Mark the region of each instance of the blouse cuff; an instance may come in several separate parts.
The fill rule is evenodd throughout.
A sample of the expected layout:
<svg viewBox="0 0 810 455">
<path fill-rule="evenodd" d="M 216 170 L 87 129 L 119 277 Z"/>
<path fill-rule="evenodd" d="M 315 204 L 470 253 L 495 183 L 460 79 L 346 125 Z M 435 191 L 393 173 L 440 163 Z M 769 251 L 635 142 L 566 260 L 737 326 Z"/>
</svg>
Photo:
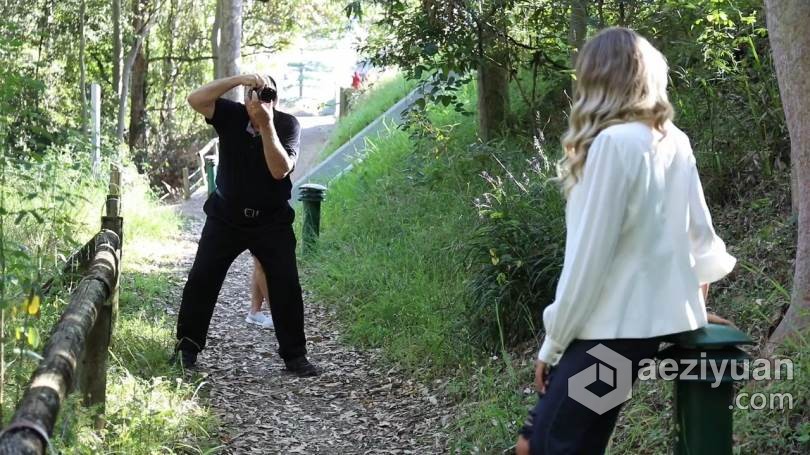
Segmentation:
<svg viewBox="0 0 810 455">
<path fill-rule="evenodd" d="M 709 251 L 701 255 L 694 255 L 694 270 L 699 283 L 712 283 L 721 279 L 731 272 L 736 263 L 736 258 L 727 253 L 724 247 L 717 245 Z"/>
<path fill-rule="evenodd" d="M 538 354 L 537 359 L 551 366 L 557 365 L 564 351 L 564 347 L 546 335 L 544 341 L 541 346 Z"/>
</svg>

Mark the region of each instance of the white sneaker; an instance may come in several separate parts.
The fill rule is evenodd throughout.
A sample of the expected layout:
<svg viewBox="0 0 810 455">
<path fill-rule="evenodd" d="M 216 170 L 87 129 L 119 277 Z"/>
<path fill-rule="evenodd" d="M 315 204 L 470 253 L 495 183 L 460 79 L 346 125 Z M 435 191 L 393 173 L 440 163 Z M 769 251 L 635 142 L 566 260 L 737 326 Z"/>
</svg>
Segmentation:
<svg viewBox="0 0 810 455">
<path fill-rule="evenodd" d="M 266 317 L 264 322 L 262 323 L 262 327 L 263 329 L 267 329 L 274 330 L 274 325 L 272 317 Z"/>
<path fill-rule="evenodd" d="M 255 313 L 249 312 L 245 320 L 246 323 L 262 326 L 269 320 L 272 327 L 272 319 L 267 317 L 264 313 L 260 312 Z"/>
</svg>

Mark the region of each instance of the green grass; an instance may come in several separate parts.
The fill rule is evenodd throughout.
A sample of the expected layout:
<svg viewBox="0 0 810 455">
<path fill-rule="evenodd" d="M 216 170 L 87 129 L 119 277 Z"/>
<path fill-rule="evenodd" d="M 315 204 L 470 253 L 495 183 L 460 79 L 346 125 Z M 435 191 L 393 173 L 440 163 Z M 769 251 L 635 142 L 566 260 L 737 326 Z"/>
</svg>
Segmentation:
<svg viewBox="0 0 810 455">
<path fill-rule="evenodd" d="M 398 129 L 371 142 L 370 151 L 359 166 L 332 185 L 322 210 L 321 233 L 318 253 L 305 258 L 304 283 L 323 300 L 338 307 L 349 340 L 361 346 L 382 348 L 389 361 L 406 366 L 412 374 L 425 377 L 450 376 L 449 391 L 462 405 L 450 445 L 463 453 L 489 453 L 513 437 L 534 395 L 523 393 L 532 370 L 531 365 L 482 356 L 478 348 L 469 344 L 471 336 L 465 324 L 465 299 L 469 298 L 466 286 L 465 244 L 475 217 L 472 201 L 485 187 L 484 180 L 475 174 L 480 162 L 474 153 L 467 153 L 467 145 L 475 141 L 475 123 L 450 109 L 433 108 L 429 116 L 436 127 L 434 147 L 414 155 L 414 149 L 427 144 Z M 469 86 L 462 95 L 467 102 L 474 102 L 474 86 Z"/>
<path fill-rule="evenodd" d="M 340 119 L 330 135 L 321 153 L 321 159 L 325 158 L 350 139 L 413 90 L 417 85 L 416 81 L 407 80 L 400 74 L 384 76 L 371 86 L 367 88 L 351 102 L 351 109 L 348 115 Z"/>
<path fill-rule="evenodd" d="M 55 449 L 66 454 L 105 453 L 145 454 L 162 453 L 209 453 L 218 445 L 215 419 L 200 398 L 201 378 L 184 374 L 168 362 L 174 342 L 175 317 L 167 315 L 166 308 L 175 305 L 181 284 L 165 271 L 178 260 L 168 248 L 180 228 L 181 221 L 173 211 L 159 204 L 149 188 L 145 177 L 137 174 L 133 166 L 126 166 L 123 173 L 123 192 L 122 207 L 125 227 L 119 315 L 115 324 L 108 363 L 106 425 L 102 430 L 95 429 L 89 411 L 80 406 L 78 394 L 71 395 L 62 406 L 52 442 Z M 4 418 L 8 421 L 37 363 L 34 354 L 19 355 L 13 351 L 40 352 L 52 327 L 66 307 L 67 291 L 60 290 L 42 299 L 41 313 L 35 316 L 17 315 L 6 320 L 6 329 L 13 331 L 15 327 L 36 329 L 39 339 L 32 343 L 13 337 L 6 344 L 7 377 L 3 386 L 5 391 Z M 74 192 L 73 203 L 64 209 L 71 216 L 71 229 L 58 232 L 59 241 L 56 245 L 70 245 L 61 236 L 70 234 L 75 242 L 83 242 L 99 229 L 106 186 L 103 182 L 79 176 L 77 180 L 66 188 Z M 18 225 L 11 235 L 23 239 L 32 226 Z M 30 241 L 40 241 L 39 237 L 29 236 Z"/>
<path fill-rule="evenodd" d="M 186 453 L 195 454 L 210 453 L 217 447 L 216 420 L 211 413 L 201 402 L 200 390 L 202 382 L 199 377 L 185 375 L 167 361 L 174 342 L 174 318 L 166 316 L 165 308 L 172 300 L 180 283 L 168 275 L 154 272 L 147 274 L 125 270 L 121 286 L 120 311 L 115 328 L 108 369 L 107 424 L 104 430 L 94 430 L 86 411 L 78 406 L 74 397 L 70 405 L 63 409 L 61 423 L 71 429 L 57 444 L 65 454 L 96 453 Z"/>
<path fill-rule="evenodd" d="M 458 253 L 446 247 L 457 240 L 458 224 L 464 220 L 463 200 L 470 195 L 461 188 L 448 188 L 436 193 L 409 191 L 408 176 L 397 171 L 408 160 L 411 144 L 405 132 L 396 131 L 375 144 L 363 167 L 332 186 L 322 212 L 321 250 L 318 258 L 307 263 L 316 277 L 308 281 L 324 299 L 343 302 L 343 316 L 350 324 L 349 336 L 358 343 L 369 346 L 385 346 L 393 359 L 415 366 L 436 363 L 446 366 L 455 359 L 447 358 L 447 346 L 456 340 L 445 329 L 460 308 L 452 302 L 458 302 L 463 291 Z M 365 194 L 363 199 L 353 199 L 352 194 Z M 438 216 L 431 219 L 425 217 L 429 213 Z"/>
<path fill-rule="evenodd" d="M 485 189 L 476 170 L 474 117 L 464 117 L 440 108 L 430 109 L 434 141 L 423 141 L 397 129 L 372 142 L 372 151 L 353 171 L 332 184 L 324 206 L 319 254 L 305 258 L 305 285 L 324 301 L 338 307 L 349 340 L 360 345 L 381 348 L 389 360 L 405 366 L 418 376 L 451 378 L 447 389 L 459 406 L 450 437 L 451 450 L 463 453 L 500 453 L 512 446 L 529 407 L 536 403 L 532 388 L 535 343 L 529 342 L 508 353 L 488 352 L 470 343 L 471 335 L 463 313 L 470 295 L 464 284 L 470 270 L 465 248 L 477 216 L 471 201 Z M 795 225 L 787 211 L 786 174 L 752 187 L 726 206 L 712 208 L 717 229 L 741 264 L 731 276 L 711 288 L 710 309 L 733 320 L 762 345 L 781 308 L 787 303 L 795 246 Z M 810 417 L 805 396 L 809 388 L 807 345 L 789 347 L 784 354 L 793 359 L 797 368 L 794 380 L 744 384 L 742 391 L 792 392 L 798 403 L 791 411 L 735 410 L 735 443 L 739 453 L 805 453 L 810 447 Z M 672 450 L 671 383 L 659 381 L 639 384 L 630 403 L 625 406 L 608 453 L 665 453 Z M 526 158 L 516 153 L 507 166 L 516 169 Z M 467 102 L 474 102 L 474 91 L 471 87 L 463 96 Z M 484 160 L 484 168 L 497 172 L 497 168 Z"/>
</svg>

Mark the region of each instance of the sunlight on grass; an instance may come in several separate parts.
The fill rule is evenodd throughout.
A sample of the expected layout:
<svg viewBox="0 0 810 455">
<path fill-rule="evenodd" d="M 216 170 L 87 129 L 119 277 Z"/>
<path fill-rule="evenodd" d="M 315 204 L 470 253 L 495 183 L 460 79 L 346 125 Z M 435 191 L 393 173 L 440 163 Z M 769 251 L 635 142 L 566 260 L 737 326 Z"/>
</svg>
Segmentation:
<svg viewBox="0 0 810 455">
<path fill-rule="evenodd" d="M 182 221 L 174 208 L 161 205 L 149 188 L 147 180 L 131 166 L 124 166 L 122 176 L 122 206 L 124 221 L 124 243 L 118 319 L 115 324 L 108 362 L 107 382 L 106 426 L 100 430 L 95 428 L 91 411 L 82 407 L 78 394 L 74 393 L 63 404 L 52 441 L 55 449 L 66 454 L 109 453 L 133 454 L 176 453 L 202 454 L 214 451 L 218 445 L 215 416 L 202 403 L 199 393 L 202 383 L 201 377 L 185 375 L 168 361 L 174 341 L 174 318 L 166 314 L 181 285 L 173 270 L 194 245 L 177 240 Z M 99 227 L 107 188 L 102 182 L 89 179 L 82 187 L 82 197 L 75 206 L 76 232 L 88 239 Z M 31 324 L 45 337 L 65 307 L 67 295 L 60 291 L 43 299 L 43 316 Z M 26 357 L 13 364 L 8 377 L 15 384 L 6 387 L 15 403 L 36 362 Z"/>
<path fill-rule="evenodd" d="M 340 119 L 331 133 L 320 155 L 321 159 L 325 158 L 363 129 L 409 93 L 416 87 L 418 82 L 406 79 L 400 73 L 386 74 L 364 93 L 352 102 L 352 109 L 346 117 Z"/>
<path fill-rule="evenodd" d="M 96 431 L 85 425 L 80 425 L 73 440 L 63 441 L 62 454 L 105 453 L 148 454 L 157 453 L 206 453 L 214 444 L 200 445 L 199 440 L 212 440 L 217 436 L 210 433 L 215 424 L 209 410 L 199 405 L 198 391 L 199 385 L 177 378 L 156 377 L 147 379 L 137 377 L 124 371 L 108 384 L 107 425 L 104 431 Z M 75 424 L 87 420 L 87 416 L 76 416 Z"/>
<path fill-rule="evenodd" d="M 169 364 L 169 355 L 174 342 L 174 320 L 166 315 L 165 308 L 170 304 L 174 288 L 178 286 L 177 278 L 154 270 L 149 273 L 128 272 L 123 276 L 119 316 L 115 327 L 108 367 L 106 427 L 100 431 L 93 428 L 88 412 L 78 405 L 75 394 L 61 412 L 62 426 L 71 429 L 58 442 L 64 453 L 72 454 L 87 453 L 207 453 L 217 445 L 216 420 L 209 409 L 202 405 L 199 391 L 202 386 L 201 377 L 183 375 L 176 367 Z"/>
</svg>

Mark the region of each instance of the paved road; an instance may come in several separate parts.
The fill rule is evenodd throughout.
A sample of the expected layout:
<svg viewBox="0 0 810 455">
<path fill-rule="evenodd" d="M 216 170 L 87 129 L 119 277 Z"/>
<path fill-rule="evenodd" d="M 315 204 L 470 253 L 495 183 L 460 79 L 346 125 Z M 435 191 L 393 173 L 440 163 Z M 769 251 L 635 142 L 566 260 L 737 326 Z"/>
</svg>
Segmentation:
<svg viewBox="0 0 810 455">
<path fill-rule="evenodd" d="M 413 91 L 370 124 L 337 150 L 325 160 L 294 181 L 293 190 L 293 201 L 297 200 L 299 185 L 306 183 L 319 183 L 327 186 L 333 180 L 349 169 L 357 159 L 362 158 L 366 144 L 366 139 L 378 137 L 380 133 L 385 131 L 386 125 L 399 125 L 402 121 L 402 112 L 416 100 L 421 95 L 418 89 Z"/>
<path fill-rule="evenodd" d="M 335 125 L 335 117 L 331 115 L 327 116 L 299 116 L 298 119 L 302 129 L 301 138 L 301 150 L 296 167 L 291 176 L 293 182 L 303 176 L 317 164 L 322 149 Z"/>
</svg>

